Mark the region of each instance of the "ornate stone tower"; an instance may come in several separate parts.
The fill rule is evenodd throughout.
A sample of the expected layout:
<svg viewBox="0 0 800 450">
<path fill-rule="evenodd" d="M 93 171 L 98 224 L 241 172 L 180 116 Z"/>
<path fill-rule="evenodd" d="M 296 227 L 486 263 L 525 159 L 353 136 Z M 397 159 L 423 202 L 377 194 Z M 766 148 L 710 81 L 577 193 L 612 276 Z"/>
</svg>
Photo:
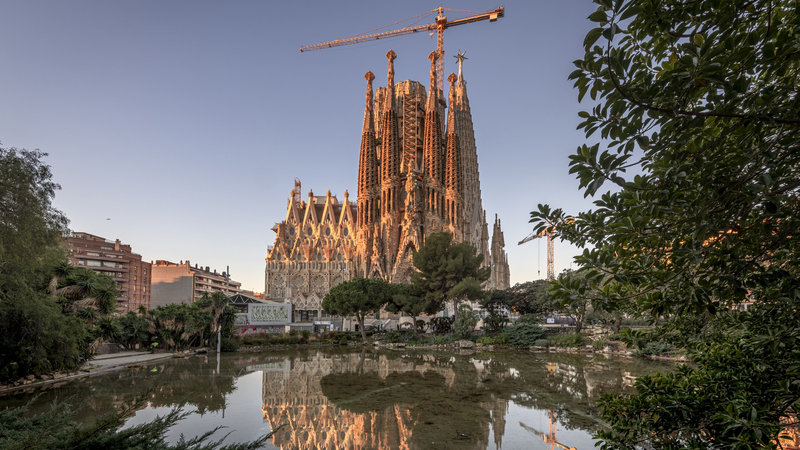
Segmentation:
<svg viewBox="0 0 800 450">
<path fill-rule="evenodd" d="M 380 254 L 380 259 L 373 258 L 378 266 L 370 269 L 378 272 L 380 277 L 387 278 L 387 274 L 391 272 L 391 267 L 396 256 L 399 243 L 399 229 L 402 216 L 400 210 L 402 181 L 400 177 L 400 170 L 402 155 L 400 150 L 397 114 L 395 108 L 394 96 L 390 96 L 382 115 L 381 174 L 381 224 L 380 235 L 372 236 L 376 243 L 373 247 L 373 256 Z M 390 92 L 394 92 L 394 61 L 396 54 L 391 49 L 386 56 L 388 60 L 387 87 Z M 382 245 L 377 245 L 379 237 Z"/>
<path fill-rule="evenodd" d="M 445 198 L 446 220 L 449 230 L 453 235 L 455 241 L 464 241 L 464 215 L 463 206 L 464 200 L 463 193 L 464 189 L 463 180 L 462 154 L 459 143 L 459 137 L 456 131 L 456 124 L 454 108 L 450 107 L 448 114 L 446 146 L 447 163 L 446 168 L 446 193 Z M 457 77 L 452 72 L 448 78 L 450 86 L 449 102 L 451 106 L 455 103 L 456 89 L 455 84 Z"/>
<path fill-rule="evenodd" d="M 365 75 L 367 83 L 366 101 L 359 162 L 357 200 L 359 214 L 357 219 L 358 225 L 358 242 L 363 243 L 361 251 L 362 257 L 356 262 L 360 272 L 367 273 L 369 269 L 368 265 L 372 259 L 373 236 L 376 228 L 380 228 L 380 200 L 381 196 L 380 169 L 375 142 L 375 135 L 373 105 L 373 95 L 372 82 L 375 77 L 369 70 Z"/>
<path fill-rule="evenodd" d="M 439 90 L 436 84 L 436 61 L 439 55 L 435 52 L 431 52 L 428 58 L 431 62 L 430 83 L 426 110 L 423 151 L 424 168 L 423 183 L 425 202 L 425 209 L 423 222 L 425 233 L 429 234 L 444 229 L 444 176 L 445 172 L 441 131 L 441 119 L 438 108 L 438 96 Z"/>
<path fill-rule="evenodd" d="M 450 109 L 455 118 L 456 133 L 459 137 L 459 144 L 461 148 L 463 169 L 463 187 L 465 230 L 465 240 L 470 242 L 484 254 L 484 262 L 488 265 L 490 261 L 488 243 L 488 226 L 482 204 L 476 144 L 475 140 L 471 113 L 463 71 L 463 63 L 466 58 L 464 53 L 460 52 L 456 57 L 458 61 L 458 74 L 455 99 L 451 100 Z M 485 238 L 486 245 L 482 242 Z"/>
<path fill-rule="evenodd" d="M 492 288 L 497 289 L 507 289 L 510 287 L 509 268 L 506 252 L 504 250 L 504 236 L 501 227 L 501 223 L 496 214 L 493 231 L 491 252 L 492 270 L 490 282 L 492 283 Z"/>
</svg>

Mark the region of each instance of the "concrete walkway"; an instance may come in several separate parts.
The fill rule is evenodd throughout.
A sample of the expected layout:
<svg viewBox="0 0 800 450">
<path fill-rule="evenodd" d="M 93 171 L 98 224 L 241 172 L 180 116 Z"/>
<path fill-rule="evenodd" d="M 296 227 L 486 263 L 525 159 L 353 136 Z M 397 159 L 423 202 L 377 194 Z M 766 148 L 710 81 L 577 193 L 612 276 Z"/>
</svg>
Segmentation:
<svg viewBox="0 0 800 450">
<path fill-rule="evenodd" d="M 56 374 L 46 379 L 25 380 L 23 383 L 16 386 L 8 385 L 0 388 L 0 395 L 17 390 L 37 389 L 41 387 L 55 383 L 60 383 L 99 374 L 111 370 L 115 370 L 139 363 L 173 358 L 173 353 L 160 353 L 152 354 L 148 352 L 132 352 L 122 352 L 114 354 L 98 355 L 91 360 L 87 362 L 76 372 L 63 374 Z"/>
<path fill-rule="evenodd" d="M 173 353 L 158 353 L 152 354 L 148 352 L 121 352 L 119 353 L 95 356 L 91 361 L 87 362 L 84 368 L 93 371 L 105 369 L 118 366 L 123 366 L 141 362 L 172 358 Z"/>
</svg>

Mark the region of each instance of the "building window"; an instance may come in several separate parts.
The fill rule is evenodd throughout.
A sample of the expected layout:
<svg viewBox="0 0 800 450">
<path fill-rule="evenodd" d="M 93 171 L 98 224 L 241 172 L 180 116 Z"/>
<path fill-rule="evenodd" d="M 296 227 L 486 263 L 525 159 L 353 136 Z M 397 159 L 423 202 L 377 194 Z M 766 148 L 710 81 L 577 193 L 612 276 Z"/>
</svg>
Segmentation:
<svg viewBox="0 0 800 450">
<path fill-rule="evenodd" d="M 112 268 L 116 267 L 116 263 L 112 262 L 104 262 L 102 263 L 104 267 L 108 267 Z"/>
<path fill-rule="evenodd" d="M 101 249 L 104 250 L 114 250 L 113 248 L 109 247 L 101 246 Z"/>
<path fill-rule="evenodd" d="M 88 266 L 95 267 L 99 267 L 101 266 L 101 262 L 99 261 L 93 261 L 89 260 L 91 261 L 87 261 L 86 265 Z"/>
<path fill-rule="evenodd" d="M 100 256 L 100 254 L 96 252 L 86 252 L 86 255 L 89 256 Z"/>
</svg>

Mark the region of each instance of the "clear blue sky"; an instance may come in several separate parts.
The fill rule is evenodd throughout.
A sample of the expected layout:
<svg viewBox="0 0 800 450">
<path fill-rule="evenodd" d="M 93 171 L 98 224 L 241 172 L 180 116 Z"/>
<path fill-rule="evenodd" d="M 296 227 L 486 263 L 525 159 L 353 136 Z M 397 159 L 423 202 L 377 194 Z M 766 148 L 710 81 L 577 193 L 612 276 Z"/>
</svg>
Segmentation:
<svg viewBox="0 0 800 450">
<path fill-rule="evenodd" d="M 375 86 L 386 85 L 386 53 L 391 47 L 397 54 L 395 80 L 413 79 L 428 84 L 428 53 L 436 48 L 435 36 L 414 35 L 306 53 L 298 47 L 364 32 L 441 7 L 478 11 L 506 7 L 506 18 L 451 28 L 445 32 L 446 74 L 458 70 L 453 57 L 459 49 L 467 52 L 463 75 L 467 81 L 478 149 L 483 203 L 491 224 L 496 213 L 502 221 L 513 283 L 545 277 L 545 244 L 515 244 L 529 233 L 528 214 L 539 203 L 548 203 L 574 213 L 591 207 L 568 172 L 568 156 L 585 140 L 576 127 L 581 106 L 567 76 L 574 69 L 572 61 L 583 57 L 582 40 L 592 25 L 586 18 L 595 8 L 589 0 L 483 2 L 461 1 L 452 3 L 355 1 L 69 1 L 7 0 L 0 4 L 0 137 L 3 146 L 43 150 L 61 188 L 54 202 L 71 219 L 71 228 L 126 242 L 146 260 L 187 260 L 222 271 L 230 264 L 232 277 L 248 289 L 263 291 L 265 248 L 275 240 L 271 227 L 285 217 L 287 199 L 295 177 L 302 179 L 304 195 L 311 189 L 319 196 L 329 189 L 340 198 L 346 188 L 354 199 L 367 69 L 376 73 Z M 556 273 L 569 266 L 577 249 L 556 241 Z"/>
</svg>

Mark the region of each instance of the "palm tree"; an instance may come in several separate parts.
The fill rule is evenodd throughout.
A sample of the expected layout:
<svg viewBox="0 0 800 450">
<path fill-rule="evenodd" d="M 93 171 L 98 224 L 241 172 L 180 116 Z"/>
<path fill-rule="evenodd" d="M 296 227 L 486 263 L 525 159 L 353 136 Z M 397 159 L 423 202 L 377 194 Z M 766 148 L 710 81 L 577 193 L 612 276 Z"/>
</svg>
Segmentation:
<svg viewBox="0 0 800 450">
<path fill-rule="evenodd" d="M 67 260 L 61 260 L 53 269 L 53 273 L 50 281 L 48 285 L 48 289 L 51 296 L 57 297 L 56 293 L 57 291 L 58 285 L 61 280 L 69 277 L 73 272 L 73 268 Z"/>
</svg>

